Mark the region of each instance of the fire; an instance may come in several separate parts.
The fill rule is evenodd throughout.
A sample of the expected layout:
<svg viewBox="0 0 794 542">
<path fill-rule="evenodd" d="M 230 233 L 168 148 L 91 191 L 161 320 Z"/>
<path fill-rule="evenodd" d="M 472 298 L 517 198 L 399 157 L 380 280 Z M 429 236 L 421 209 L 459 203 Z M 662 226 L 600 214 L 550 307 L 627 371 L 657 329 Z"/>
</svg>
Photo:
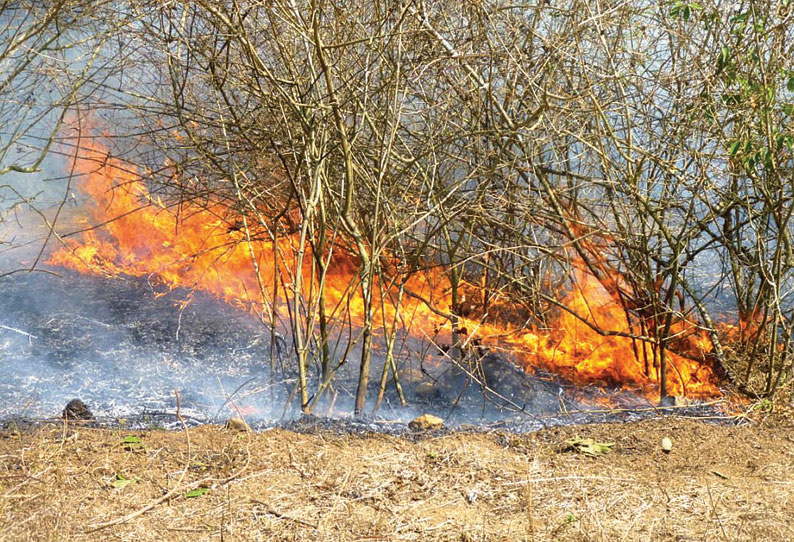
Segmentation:
<svg viewBox="0 0 794 542">
<path fill-rule="evenodd" d="M 290 274 L 297 264 L 297 235 L 283 237 L 274 242 L 255 235 L 249 238 L 237 215 L 225 205 L 218 203 L 168 206 L 149 191 L 137 169 L 109 156 L 102 144 L 85 141 L 75 158 L 74 167 L 79 190 L 89 198 L 88 216 L 81 220 L 85 226 L 74 235 L 64 236 L 64 247 L 51 255 L 48 264 L 100 275 L 147 277 L 166 291 L 181 288 L 204 291 L 230 304 L 262 313 L 262 290 L 265 289 L 265 305 L 272 297 L 272 284 L 277 277 L 282 295 L 293 296 L 296 278 Z M 327 307 L 335 307 L 344 301 L 355 322 L 360 322 L 364 307 L 360 296 L 351 295 L 351 283 L 356 274 L 357 264 L 340 250 L 332 260 L 323 288 Z M 422 297 L 432 300 L 437 309 L 447 312 L 448 308 L 435 294 L 441 289 L 436 283 L 441 274 L 431 273 L 412 277 L 407 286 Z M 411 321 L 431 328 L 438 316 L 416 300 L 404 313 L 411 313 Z M 302 293 L 308 296 L 317 285 L 310 282 L 311 252 L 306 247 L 303 259 Z M 386 319 L 394 318 L 394 307 L 385 304 Z M 274 252 L 279 260 L 279 276 L 275 277 Z M 252 254 L 257 264 L 254 269 Z"/>
<path fill-rule="evenodd" d="M 659 379 L 659 361 L 649 343 L 617 334 L 638 335 L 636 325 L 630 325 L 624 310 L 602 284 L 591 274 L 578 270 L 575 288 L 561 301 L 570 311 L 561 311 L 559 319 L 549 332 L 527 331 L 517 333 L 514 339 L 506 339 L 510 344 L 523 351 L 523 359 L 527 364 L 558 373 L 575 383 L 600 383 L 648 392 Z M 707 398 L 719 395 L 713 370 L 704 357 L 711 349 L 711 344 L 705 334 L 688 324 L 679 322 L 672 329 L 678 336 L 679 351 L 687 353 L 689 358 L 666 350 L 668 366 L 667 381 L 669 394 L 699 398 Z M 593 328 L 616 333 L 612 335 L 602 335 Z"/>
<path fill-rule="evenodd" d="M 167 290 L 178 288 L 201 290 L 229 303 L 264 314 L 272 302 L 274 278 L 288 296 L 295 290 L 295 277 L 284 271 L 297 268 L 296 235 L 275 240 L 249 236 L 229 207 L 220 203 L 168 205 L 150 192 L 139 171 L 110 156 L 100 144 L 92 142 L 80 148 L 73 160 L 79 190 L 90 200 L 85 229 L 64 239 L 65 246 L 50 256 L 49 264 L 88 273 L 118 276 L 147 277 Z M 646 342 L 615 334 L 637 335 L 636 325 L 630 325 L 624 309 L 602 282 L 584 269 L 577 269 L 575 285 L 561 301 L 570 311 L 560 310 L 559 319 L 548 329 L 521 330 L 507 322 L 483 322 L 462 317 L 461 325 L 487 345 L 504 351 L 529 370 L 540 368 L 555 372 L 575 383 L 601 383 L 631 389 L 651 396 L 658 393 L 659 370 L 658 353 Z M 712 347 L 705 335 L 688 322 L 675 323 L 677 350 L 688 357 L 668 351 L 668 389 L 671 394 L 702 398 L 718 395 L 715 375 L 705 357 Z M 434 336 L 442 313 L 450 311 L 448 283 L 443 271 L 414 275 L 406 286 L 419 296 L 403 297 L 399 317 L 405 326 L 418 336 Z M 326 307 L 346 306 L 354 323 L 363 321 L 364 305 L 355 288 L 349 288 L 357 273 L 357 263 L 341 252 L 332 259 L 323 290 Z M 304 256 L 302 283 L 306 295 L 318 285 L 311 278 L 311 256 Z M 395 318 L 396 309 L 392 303 L 378 304 L 376 323 Z M 284 304 L 270 308 L 286 315 Z M 280 261 L 278 272 L 274 263 L 274 254 Z M 593 327 L 613 333 L 601 335 Z M 417 297 L 430 301 L 435 311 Z"/>
</svg>

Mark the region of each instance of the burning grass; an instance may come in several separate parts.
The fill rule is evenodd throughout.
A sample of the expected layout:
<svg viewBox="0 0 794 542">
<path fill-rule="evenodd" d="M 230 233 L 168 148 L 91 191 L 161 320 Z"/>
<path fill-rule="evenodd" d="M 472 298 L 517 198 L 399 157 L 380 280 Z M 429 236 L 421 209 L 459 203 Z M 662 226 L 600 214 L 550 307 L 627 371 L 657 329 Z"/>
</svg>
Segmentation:
<svg viewBox="0 0 794 542">
<path fill-rule="evenodd" d="M 0 530 L 3 540 L 158 540 L 568 540 L 791 540 L 794 534 L 789 518 L 794 517 L 794 441 L 791 420 L 739 427 L 710 425 L 684 418 L 661 418 L 638 423 L 559 427 L 525 435 L 455 433 L 414 437 L 310 431 L 305 434 L 278 429 L 257 433 L 238 433 L 206 425 L 183 432 L 130 432 L 46 425 L 31 431 L 5 431 L 0 437 Z M 611 453 L 594 458 L 565 450 L 565 442 L 577 437 L 614 442 Z M 665 456 L 659 444 L 663 436 L 673 439 L 673 452 Z"/>
<path fill-rule="evenodd" d="M 275 328 L 278 320 L 291 323 L 287 334 L 297 326 L 331 328 L 330 337 L 344 332 L 345 321 L 359 328 L 370 321 L 377 349 L 393 350 L 396 336 L 388 333 L 399 328 L 416 339 L 429 338 L 461 349 L 482 344 L 502 351 L 527 371 L 549 370 L 576 384 L 616 385 L 649 397 L 658 398 L 660 381 L 665 380 L 664 394 L 707 400 L 721 395 L 710 355 L 712 345 L 705 332 L 686 318 L 675 318 L 667 361 L 671 368 L 663 378 L 658 351 L 637 337 L 647 335 L 629 316 L 631 306 L 620 296 L 631 290 L 619 274 L 603 261 L 604 248 L 590 244 L 600 263 L 599 277 L 578 259 L 572 266 L 570 291 L 555 292 L 559 315 L 541 329 L 526 313 L 520 322 L 488 316 L 487 306 L 496 305 L 503 296 L 488 292 L 484 282 L 469 295 L 484 298 L 477 311 L 455 300 L 447 271 L 427 262 L 428 269 L 408 271 L 399 258 L 383 255 L 383 266 L 391 269 L 370 286 L 374 301 L 366 301 L 361 291 L 360 256 L 345 250 L 336 233 L 318 243 L 329 252 L 317 252 L 324 264 L 318 264 L 312 255 L 317 246 L 296 233 L 297 225 L 281 228 L 294 233 L 276 235 L 277 227 L 262 229 L 217 194 L 200 203 L 193 201 L 164 202 L 159 195 L 151 192 L 144 172 L 111 156 L 100 142 L 92 139 L 74 151 L 73 163 L 78 187 L 87 198 L 79 230 L 64 239 L 65 246 L 52 254 L 47 264 L 94 275 L 144 277 L 163 291 L 179 288 L 204 291 L 232 305 L 252 312 Z M 510 301 L 496 313 L 519 309 Z M 307 322 L 299 322 L 303 310 Z M 322 334 L 318 342 L 329 342 Z"/>
</svg>

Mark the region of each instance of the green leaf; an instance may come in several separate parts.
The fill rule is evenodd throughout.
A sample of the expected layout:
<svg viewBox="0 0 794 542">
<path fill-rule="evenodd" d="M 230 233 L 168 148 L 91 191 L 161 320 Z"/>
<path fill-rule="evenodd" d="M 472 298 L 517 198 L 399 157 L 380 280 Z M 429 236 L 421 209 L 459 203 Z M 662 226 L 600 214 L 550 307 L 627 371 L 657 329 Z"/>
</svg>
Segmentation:
<svg viewBox="0 0 794 542">
<path fill-rule="evenodd" d="M 727 46 L 723 46 L 718 54 L 716 64 L 717 74 L 721 73 L 727 65 L 729 61 L 730 57 L 730 50 Z"/>
<path fill-rule="evenodd" d="M 136 483 L 138 480 L 126 478 L 122 473 L 116 473 L 116 479 L 111 482 L 112 487 L 120 489 Z"/>
<path fill-rule="evenodd" d="M 768 148 L 764 148 L 759 152 L 760 158 L 759 162 L 763 162 L 764 167 L 770 170 L 773 168 L 774 156 L 774 152 Z"/>
<path fill-rule="evenodd" d="M 729 145 L 728 149 L 731 156 L 737 156 L 735 155 L 739 152 L 741 145 L 741 141 L 737 139 L 738 140 L 735 140 Z"/>
<path fill-rule="evenodd" d="M 787 90 L 791 92 L 794 92 L 794 74 L 792 74 L 788 79 L 786 85 Z"/>
<path fill-rule="evenodd" d="M 729 20 L 732 25 L 731 31 L 734 35 L 739 37 L 739 41 L 741 41 L 743 36 L 742 35 L 747 25 L 749 17 L 749 13 L 745 12 L 734 16 L 729 19 Z"/>
<path fill-rule="evenodd" d="M 121 439 L 121 443 L 127 450 L 131 450 L 142 446 L 142 442 L 140 437 L 132 436 L 133 435 L 128 435 Z"/>
<path fill-rule="evenodd" d="M 742 97 L 740 93 L 725 93 L 721 95 L 722 102 L 728 105 L 740 105 L 742 102 Z"/>
<path fill-rule="evenodd" d="M 686 3 L 680 0 L 677 0 L 673 5 L 670 11 L 670 15 L 674 17 L 679 17 L 686 21 L 690 19 L 693 11 L 699 11 L 703 9 L 699 3 L 695 2 Z"/>
<path fill-rule="evenodd" d="M 597 457 L 610 452 L 615 443 L 614 442 L 606 443 L 598 442 L 591 438 L 584 439 L 577 437 L 566 442 L 569 450 L 577 451 L 591 457 Z"/>
<path fill-rule="evenodd" d="M 753 170 L 759 161 L 760 157 L 760 152 L 755 153 L 750 155 L 744 160 L 744 164 L 747 170 Z"/>
<path fill-rule="evenodd" d="M 197 498 L 202 496 L 210 492 L 210 489 L 205 487 L 200 487 L 186 493 L 185 496 L 187 498 Z"/>
</svg>

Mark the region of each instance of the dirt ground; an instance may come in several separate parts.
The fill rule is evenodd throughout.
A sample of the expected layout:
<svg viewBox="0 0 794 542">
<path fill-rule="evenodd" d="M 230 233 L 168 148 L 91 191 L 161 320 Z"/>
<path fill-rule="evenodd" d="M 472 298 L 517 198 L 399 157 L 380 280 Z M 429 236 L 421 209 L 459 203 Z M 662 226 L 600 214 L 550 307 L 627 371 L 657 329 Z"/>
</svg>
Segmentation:
<svg viewBox="0 0 794 542">
<path fill-rule="evenodd" d="M 143 541 L 375 540 L 470 541 L 488 540 L 655 541 L 794 541 L 794 427 L 789 418 L 722 425 L 678 417 L 662 417 L 637 423 L 557 427 L 526 435 L 457 433 L 399 436 L 380 434 L 299 433 L 278 429 L 257 433 L 237 432 L 214 426 L 195 427 L 186 432 L 105 430 L 47 425 L 24 431 L 5 430 L 0 436 L 0 541 L 59 541 L 116 540 Z M 578 437 L 614 443 L 611 453 L 593 458 L 567 448 L 566 441 Z M 672 453 L 664 454 L 660 444 L 665 436 L 673 441 Z"/>
</svg>

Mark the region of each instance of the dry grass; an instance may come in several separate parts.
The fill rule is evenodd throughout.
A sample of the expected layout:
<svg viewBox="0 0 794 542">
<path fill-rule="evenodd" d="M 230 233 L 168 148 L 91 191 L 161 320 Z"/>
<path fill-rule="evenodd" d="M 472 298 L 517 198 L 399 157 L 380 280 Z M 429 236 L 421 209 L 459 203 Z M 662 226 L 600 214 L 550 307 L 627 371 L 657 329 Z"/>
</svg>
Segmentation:
<svg viewBox="0 0 794 542">
<path fill-rule="evenodd" d="M 124 432 L 79 428 L 65 432 L 58 425 L 0 435 L 0 537 L 3 541 L 126 540 L 134 541 L 273 540 L 596 540 L 600 541 L 671 540 L 767 540 L 794 540 L 794 433 L 790 424 L 770 423 L 745 427 L 715 426 L 679 418 L 667 418 L 639 423 L 555 428 L 528 435 L 456 434 L 413 440 L 385 435 L 300 434 L 278 429 L 256 434 L 236 433 L 210 426 L 190 429 L 190 447 L 184 432 Z M 560 450 L 564 441 L 577 435 L 615 442 L 613 453 L 596 459 Z M 143 445 L 126 449 L 119 440 L 130 433 L 139 436 Z M 667 435 L 675 442 L 672 454 L 663 455 L 658 442 Z M 185 498 L 187 491 L 206 486 L 211 492 L 197 498 Z M 112 487 L 119 474 L 137 481 L 122 488 Z"/>
</svg>

